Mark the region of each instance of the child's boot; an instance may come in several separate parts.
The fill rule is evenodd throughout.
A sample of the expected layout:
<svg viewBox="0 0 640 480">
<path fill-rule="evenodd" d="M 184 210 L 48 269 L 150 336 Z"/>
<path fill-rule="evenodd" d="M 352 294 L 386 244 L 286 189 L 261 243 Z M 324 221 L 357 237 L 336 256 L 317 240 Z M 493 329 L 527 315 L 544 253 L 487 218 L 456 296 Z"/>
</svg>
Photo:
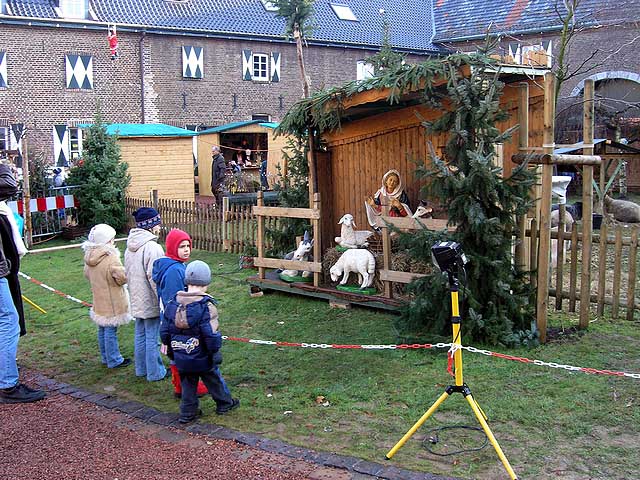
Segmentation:
<svg viewBox="0 0 640 480">
<path fill-rule="evenodd" d="M 198 397 L 202 397 L 208 394 L 209 393 L 207 388 L 202 381 L 203 380 L 200 380 L 197 387 L 197 392 L 196 392 Z"/>
<path fill-rule="evenodd" d="M 172 377 L 172 383 L 174 387 L 174 397 L 179 398 L 181 398 L 182 391 L 179 373 L 177 368 L 175 364 L 171 364 L 170 366 Z"/>
</svg>

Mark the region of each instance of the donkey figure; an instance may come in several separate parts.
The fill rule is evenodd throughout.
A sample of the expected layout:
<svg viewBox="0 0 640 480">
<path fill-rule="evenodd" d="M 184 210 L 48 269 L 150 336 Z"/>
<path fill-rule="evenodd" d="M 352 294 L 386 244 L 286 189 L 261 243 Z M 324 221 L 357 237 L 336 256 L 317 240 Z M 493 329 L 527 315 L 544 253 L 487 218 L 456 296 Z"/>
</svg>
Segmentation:
<svg viewBox="0 0 640 480">
<path fill-rule="evenodd" d="M 299 244 L 296 250 L 285 255 L 284 259 L 288 260 L 303 261 L 313 261 L 313 256 L 311 253 L 313 246 L 314 240 L 310 238 L 309 232 L 305 231 L 302 241 Z M 282 271 L 282 274 L 292 277 L 298 276 L 298 270 L 292 270 L 288 269 Z M 311 276 L 313 272 L 303 271 L 302 276 L 306 278 Z"/>
</svg>

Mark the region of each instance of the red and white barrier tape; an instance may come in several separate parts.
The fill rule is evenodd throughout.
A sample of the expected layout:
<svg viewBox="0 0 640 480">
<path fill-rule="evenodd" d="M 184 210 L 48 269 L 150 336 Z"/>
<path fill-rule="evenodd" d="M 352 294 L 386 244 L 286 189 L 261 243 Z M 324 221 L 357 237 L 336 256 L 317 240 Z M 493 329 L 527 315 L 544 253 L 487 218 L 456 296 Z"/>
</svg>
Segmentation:
<svg viewBox="0 0 640 480">
<path fill-rule="evenodd" d="M 62 297 L 82 305 L 89 308 L 92 307 L 92 304 L 81 300 L 74 297 L 51 287 L 27 275 L 22 272 L 18 272 L 19 275 L 33 283 L 40 286 L 45 289 L 54 293 Z"/>
<path fill-rule="evenodd" d="M 71 208 L 77 206 L 77 203 L 73 195 L 57 196 L 30 199 L 29 208 L 30 212 L 43 212 L 67 208 Z M 24 203 L 23 199 L 18 201 L 13 201 L 7 202 L 8 206 L 16 213 L 23 215 L 24 211 Z"/>
<path fill-rule="evenodd" d="M 423 349 L 440 348 L 448 348 L 451 359 L 458 348 L 474 353 L 524 363 L 576 372 L 640 379 L 640 373 L 630 373 L 626 372 L 575 366 L 544 361 L 494 352 L 469 346 L 455 346 L 451 343 L 399 344 L 332 344 L 320 343 L 288 342 L 252 339 L 241 337 L 222 336 L 225 340 L 262 345 L 282 347 L 292 347 L 318 349 L 348 349 L 371 350 Z M 51 287 L 19 271 L 20 276 L 62 297 L 88 307 L 92 305 Z"/>
</svg>

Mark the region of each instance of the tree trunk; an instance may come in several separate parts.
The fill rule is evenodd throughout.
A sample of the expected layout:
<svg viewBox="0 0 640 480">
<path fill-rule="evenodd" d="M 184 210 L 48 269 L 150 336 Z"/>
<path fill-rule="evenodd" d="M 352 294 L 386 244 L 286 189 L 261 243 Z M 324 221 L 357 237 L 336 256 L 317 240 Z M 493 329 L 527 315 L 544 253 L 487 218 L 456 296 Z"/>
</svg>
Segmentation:
<svg viewBox="0 0 640 480">
<path fill-rule="evenodd" d="M 306 72 L 304 61 L 303 51 L 302 44 L 302 38 L 300 30 L 297 24 L 294 27 L 293 36 L 296 42 L 297 54 L 303 88 L 303 94 L 304 98 L 309 98 L 310 94 L 310 87 L 308 78 Z"/>
</svg>

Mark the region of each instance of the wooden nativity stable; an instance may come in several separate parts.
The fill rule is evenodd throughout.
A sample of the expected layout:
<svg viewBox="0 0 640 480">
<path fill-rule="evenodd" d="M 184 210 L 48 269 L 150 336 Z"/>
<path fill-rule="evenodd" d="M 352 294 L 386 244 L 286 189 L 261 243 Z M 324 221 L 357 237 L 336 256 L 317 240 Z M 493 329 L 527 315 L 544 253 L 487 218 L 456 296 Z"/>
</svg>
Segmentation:
<svg viewBox="0 0 640 480">
<path fill-rule="evenodd" d="M 331 299 L 345 297 L 338 290 L 321 286 L 322 272 L 322 253 L 335 246 L 335 237 L 340 235 L 341 227 L 338 223 L 343 215 L 352 214 L 358 230 L 373 230 L 367 219 L 365 200 L 381 188 L 383 175 L 392 168 L 401 174 L 411 210 L 415 212 L 421 200 L 427 200 L 436 207 L 439 199 L 421 199 L 422 186 L 415 174 L 418 165 L 428 166 L 432 163 L 429 145 L 441 156 L 446 145 L 448 133 L 430 135 L 422 122 L 440 119 L 453 104 L 445 95 L 439 108 L 427 106 L 424 100 L 424 85 L 417 81 L 391 91 L 383 78 L 362 83 L 351 83 L 302 101 L 288 113 L 280 128 L 292 134 L 304 135 L 315 131 L 312 162 L 317 168 L 310 171 L 310 209 L 265 207 L 259 199 L 254 211 L 258 216 L 258 255 L 254 260 L 259 275 L 251 283 L 260 288 L 274 289 Z M 500 102 L 501 109 L 508 113 L 508 118 L 496 125 L 501 132 L 517 125 L 521 126 L 508 141 L 496 147 L 498 165 L 502 167 L 504 175 L 510 175 L 515 165 L 511 160 L 513 154 L 542 150 L 545 105 L 544 68 L 501 65 L 493 67 L 504 87 Z M 296 262 L 265 257 L 262 241 L 264 217 L 283 216 L 310 219 L 314 237 L 313 262 Z M 408 283 L 421 274 L 393 270 L 391 263 L 391 243 L 388 222 L 411 231 L 422 227 L 412 219 L 402 219 L 385 216 L 383 206 L 383 215 L 376 223 L 381 230 L 382 252 L 382 268 L 378 267 L 377 274 L 384 285 L 384 290 L 373 296 L 350 292 L 346 302 L 384 308 L 396 308 L 401 304 L 393 299 L 393 283 Z M 291 284 L 281 288 L 266 271 L 270 268 L 302 269 L 313 272 L 313 285 Z M 446 95 L 446 78 L 435 76 L 431 81 L 433 89 Z M 421 220 L 427 227 L 439 230 L 447 227 L 446 219 Z M 458 76 L 471 76 L 471 66 L 465 65 L 458 70 Z"/>
<path fill-rule="evenodd" d="M 260 164 L 263 158 L 267 158 L 267 176 L 271 187 L 278 177 L 278 165 L 282 170 L 282 174 L 286 173 L 286 166 L 282 152 L 287 143 L 287 136 L 275 136 L 275 130 L 279 124 L 260 120 L 250 120 L 226 124 L 198 132 L 197 140 L 198 175 L 199 195 L 212 196 L 211 187 L 211 176 L 212 146 L 219 145 L 227 163 L 241 155 L 250 159 L 251 165 L 243 167 L 243 172 L 259 183 L 260 179 Z M 247 149 L 251 151 L 247 156 Z"/>
<path fill-rule="evenodd" d="M 381 187 L 382 177 L 390 169 L 399 170 L 409 198 L 409 205 L 414 213 L 422 198 L 420 192 L 422 186 L 414 176 L 417 164 L 427 165 L 431 163 L 427 144 L 431 142 L 439 156 L 447 141 L 446 134 L 430 136 L 421 122 L 437 120 L 444 113 L 422 104 L 422 91 L 402 93 L 397 103 L 390 104 L 388 88 L 363 91 L 349 97 L 342 102 L 341 128 L 322 133 L 320 140 L 327 150 L 316 153 L 318 185 L 322 206 L 322 250 L 334 246 L 333 238 L 340 233 L 339 219 L 346 213 L 352 213 L 359 229 L 369 229 L 364 203 L 367 196 L 371 196 Z M 526 121 L 528 127 L 521 130 L 527 138 L 521 139 L 517 131 L 508 143 L 496 147 L 505 175 L 509 174 L 514 166 L 510 159 L 525 145 L 542 145 L 544 94 L 542 76 L 548 70 L 542 69 L 502 66 L 499 79 L 506 84 L 500 102 L 503 109 L 509 113 L 509 119 L 497 125 L 501 132 Z M 434 203 L 438 199 L 424 199 Z M 524 110 L 520 105 L 529 105 Z"/>
<path fill-rule="evenodd" d="M 192 131 L 164 124 L 111 124 L 107 126 L 107 133 L 117 136 L 121 152 L 121 159 L 128 164 L 128 172 L 132 178 L 127 191 L 127 196 L 132 198 L 149 199 L 153 190 L 157 190 L 159 198 L 166 199 L 195 201 L 195 192 L 193 150 Z"/>
</svg>

